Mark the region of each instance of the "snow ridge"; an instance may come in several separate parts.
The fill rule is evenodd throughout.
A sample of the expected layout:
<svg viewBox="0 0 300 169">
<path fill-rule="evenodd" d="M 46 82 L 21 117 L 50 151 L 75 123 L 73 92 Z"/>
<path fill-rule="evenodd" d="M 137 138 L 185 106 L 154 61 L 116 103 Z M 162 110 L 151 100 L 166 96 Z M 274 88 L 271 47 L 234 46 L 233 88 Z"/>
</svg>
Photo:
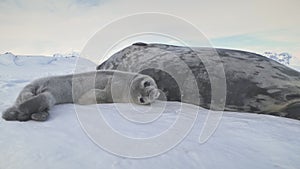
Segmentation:
<svg viewBox="0 0 300 169">
<path fill-rule="evenodd" d="M 286 52 L 281 53 L 271 52 L 264 52 L 263 55 L 264 56 L 274 60 L 278 62 L 283 64 L 288 65 L 290 64 L 290 58 L 291 60 L 293 56 Z"/>
</svg>

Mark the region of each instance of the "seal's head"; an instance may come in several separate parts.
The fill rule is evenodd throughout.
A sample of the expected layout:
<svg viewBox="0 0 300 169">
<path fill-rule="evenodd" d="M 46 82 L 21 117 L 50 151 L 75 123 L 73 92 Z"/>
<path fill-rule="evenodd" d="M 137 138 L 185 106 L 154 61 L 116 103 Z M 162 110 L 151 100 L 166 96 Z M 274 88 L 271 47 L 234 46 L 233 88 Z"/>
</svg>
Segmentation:
<svg viewBox="0 0 300 169">
<path fill-rule="evenodd" d="M 160 93 L 155 82 L 150 76 L 144 75 L 137 75 L 133 80 L 131 84 L 130 93 L 132 101 L 137 104 L 142 104 L 144 105 L 149 104 L 153 102 L 159 97 Z"/>
</svg>

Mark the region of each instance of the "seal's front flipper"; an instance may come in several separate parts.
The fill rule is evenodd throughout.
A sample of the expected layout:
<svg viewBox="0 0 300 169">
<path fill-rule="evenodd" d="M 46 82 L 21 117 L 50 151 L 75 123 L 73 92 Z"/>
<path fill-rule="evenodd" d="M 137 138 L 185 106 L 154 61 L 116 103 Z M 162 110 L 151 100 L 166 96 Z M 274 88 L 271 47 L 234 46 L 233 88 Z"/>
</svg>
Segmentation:
<svg viewBox="0 0 300 169">
<path fill-rule="evenodd" d="M 34 113 L 31 115 L 31 119 L 37 121 L 46 121 L 49 115 L 49 113 L 45 111 L 45 112 Z"/>
<path fill-rule="evenodd" d="M 78 100 L 76 103 L 83 105 L 95 104 L 100 103 L 104 101 L 106 97 L 106 93 L 105 90 L 97 89 L 92 89 L 82 95 Z"/>
<path fill-rule="evenodd" d="M 287 106 L 284 110 L 284 111 L 286 114 L 286 116 L 284 117 L 295 119 L 300 120 L 300 102 L 296 102 L 294 103 L 293 103 Z"/>
</svg>

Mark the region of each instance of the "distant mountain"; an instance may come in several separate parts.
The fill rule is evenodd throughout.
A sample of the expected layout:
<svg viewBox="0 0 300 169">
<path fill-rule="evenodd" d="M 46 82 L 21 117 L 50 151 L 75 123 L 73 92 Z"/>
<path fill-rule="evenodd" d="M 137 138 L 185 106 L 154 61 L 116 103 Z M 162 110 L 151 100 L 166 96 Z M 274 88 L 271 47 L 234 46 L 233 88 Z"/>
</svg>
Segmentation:
<svg viewBox="0 0 300 169">
<path fill-rule="evenodd" d="M 72 53 L 60 54 L 62 53 L 57 53 L 53 54 L 53 57 L 80 57 L 80 53 L 76 52 L 70 52 Z"/>
<path fill-rule="evenodd" d="M 283 53 L 279 53 L 279 54 L 275 52 L 264 52 L 263 55 L 264 56 L 279 62 L 283 64 L 288 65 L 290 64 L 290 60 L 292 57 L 293 56 L 288 53 L 284 52 Z"/>
</svg>

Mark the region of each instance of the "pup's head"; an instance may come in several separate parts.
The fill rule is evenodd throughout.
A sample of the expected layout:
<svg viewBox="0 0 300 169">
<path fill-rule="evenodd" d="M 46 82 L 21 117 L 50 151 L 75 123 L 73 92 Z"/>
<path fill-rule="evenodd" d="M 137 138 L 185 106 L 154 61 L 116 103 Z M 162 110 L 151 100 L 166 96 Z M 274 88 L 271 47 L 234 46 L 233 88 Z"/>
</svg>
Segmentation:
<svg viewBox="0 0 300 169">
<path fill-rule="evenodd" d="M 149 76 L 145 75 L 137 75 L 132 81 L 130 91 L 131 89 L 130 93 L 132 101 L 137 104 L 142 104 L 144 105 L 149 104 L 153 102 L 158 98 L 160 94 L 156 84 L 154 80 Z"/>
</svg>

